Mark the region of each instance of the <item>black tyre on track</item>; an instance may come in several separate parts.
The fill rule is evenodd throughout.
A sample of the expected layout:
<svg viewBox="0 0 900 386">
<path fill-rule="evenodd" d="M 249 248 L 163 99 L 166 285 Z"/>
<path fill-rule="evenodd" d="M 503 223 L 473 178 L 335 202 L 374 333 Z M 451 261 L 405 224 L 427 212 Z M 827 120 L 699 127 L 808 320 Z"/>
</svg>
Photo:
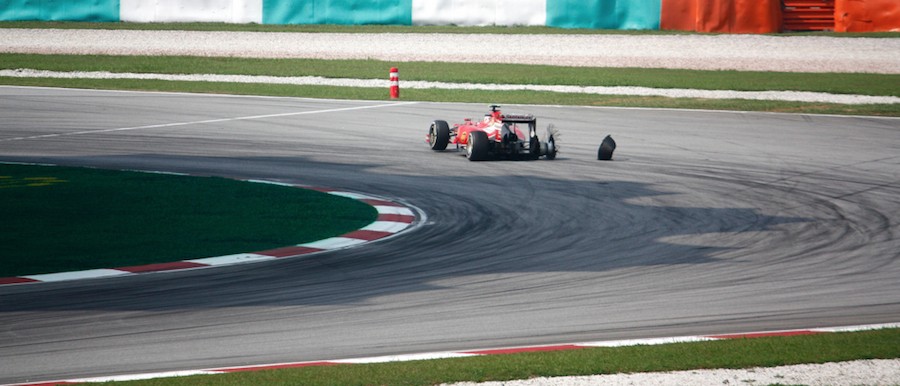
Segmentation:
<svg viewBox="0 0 900 386">
<path fill-rule="evenodd" d="M 541 154 L 541 143 L 538 137 L 534 136 L 530 138 L 529 148 L 530 154 L 530 158 L 536 160 L 540 158 Z"/>
<path fill-rule="evenodd" d="M 616 143 L 611 136 L 607 135 L 602 142 L 598 150 L 597 160 L 612 160 L 613 153 L 616 148 Z"/>
<path fill-rule="evenodd" d="M 450 140 L 450 131 L 448 123 L 442 120 L 435 120 L 430 127 L 429 132 L 429 145 L 432 150 L 439 151 L 445 150 Z"/>
<path fill-rule="evenodd" d="M 471 132 L 468 140 L 468 144 L 466 148 L 466 156 L 471 161 L 480 161 L 488 159 L 489 147 L 489 140 L 485 132 L 476 130 Z"/>
<path fill-rule="evenodd" d="M 548 160 L 553 160 L 556 158 L 558 150 L 557 150 L 555 137 L 553 135 L 549 135 L 548 137 L 547 148 L 547 153 L 545 158 Z"/>
</svg>

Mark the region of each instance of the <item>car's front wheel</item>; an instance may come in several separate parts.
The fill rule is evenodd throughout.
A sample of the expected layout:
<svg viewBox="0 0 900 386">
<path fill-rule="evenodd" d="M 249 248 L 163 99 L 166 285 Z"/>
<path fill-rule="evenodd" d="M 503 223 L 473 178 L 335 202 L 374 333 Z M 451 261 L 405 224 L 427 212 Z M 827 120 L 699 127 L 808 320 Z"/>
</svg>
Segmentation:
<svg viewBox="0 0 900 386">
<path fill-rule="evenodd" d="M 439 151 L 445 150 L 450 140 L 450 131 L 449 126 L 446 121 L 440 120 L 435 120 L 431 125 L 429 129 L 429 145 L 432 150 Z"/>
<path fill-rule="evenodd" d="M 489 140 L 486 133 L 482 131 L 473 131 L 469 133 L 468 143 L 466 149 L 466 156 L 471 161 L 480 161 L 488 159 L 489 147 Z"/>
</svg>

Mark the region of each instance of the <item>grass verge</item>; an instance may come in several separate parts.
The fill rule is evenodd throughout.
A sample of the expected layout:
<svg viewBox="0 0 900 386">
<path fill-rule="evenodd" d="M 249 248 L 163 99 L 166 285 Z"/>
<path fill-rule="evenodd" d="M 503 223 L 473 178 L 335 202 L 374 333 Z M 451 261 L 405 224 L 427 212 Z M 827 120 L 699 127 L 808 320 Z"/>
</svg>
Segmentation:
<svg viewBox="0 0 900 386">
<path fill-rule="evenodd" d="M 893 86 L 900 82 L 900 75 L 872 74 L 813 74 L 653 69 L 583 68 L 522 65 L 410 62 L 401 64 L 402 79 L 453 82 L 522 84 L 553 84 L 587 86 L 630 86 L 753 91 L 774 90 L 803 91 L 886 96 L 900 96 L 900 89 Z M 373 79 L 384 78 L 391 63 L 371 60 L 257 59 L 231 58 L 0 54 L 0 67 L 8 69 L 23 68 L 58 71 L 97 71 L 178 74 L 190 73 L 288 76 L 313 76 Z M 900 104 L 852 105 L 773 101 L 734 100 L 599 95 L 525 91 L 480 91 L 425 89 L 403 89 L 402 100 L 446 102 L 607 106 L 701 109 L 860 115 L 900 116 Z M 0 84 L 33 86 L 260 95 L 344 99 L 388 100 L 387 90 L 366 88 L 140 80 L 108 80 L 29 78 L 0 78 Z"/>
<path fill-rule="evenodd" d="M 126 385 L 342 385 L 426 385 L 470 381 L 502 381 L 543 377 L 726 368 L 733 369 L 813 363 L 821 363 L 863 359 L 887 359 L 900 357 L 900 328 L 859 332 L 727 340 L 708 342 L 610 348 L 590 348 L 566 351 L 485 356 L 451 359 L 356 365 L 342 365 L 211 375 L 156 379 L 122 383 Z"/>
<path fill-rule="evenodd" d="M 361 228 L 375 220 L 377 213 L 371 206 L 358 201 L 310 190 L 212 177 L 197 177 L 79 168 L 0 164 L 0 211 L 4 219 L 0 224 L 0 277 L 149 264 L 265 250 L 328 238 Z"/>
<path fill-rule="evenodd" d="M 832 73 L 828 74 L 733 71 L 710 71 L 666 69 L 562 67 L 539 65 L 425 62 L 405 62 L 400 64 L 374 60 L 263 59 L 242 58 L 147 56 L 61 55 L 0 54 L 0 68 L 9 69 L 23 68 L 56 71 L 96 71 L 177 74 L 206 74 L 292 76 L 318 76 L 330 78 L 386 79 L 388 71 L 394 64 L 401 68 L 401 80 L 415 80 L 460 83 L 562 85 L 585 86 L 630 86 L 716 90 L 761 91 L 771 90 L 802 91 L 881 96 L 900 96 L 900 74 Z"/>
<path fill-rule="evenodd" d="M 401 94 L 404 101 L 420 101 L 477 103 L 598 106 L 695 109 L 799 113 L 860 115 L 877 116 L 900 116 L 900 104 L 846 105 L 840 104 L 773 101 L 760 101 L 729 99 L 707 99 L 630 96 L 613 96 L 543 92 L 439 90 L 434 89 L 404 89 Z M 336 99 L 377 100 L 388 100 L 387 89 L 320 86 L 304 86 L 202 82 L 181 82 L 150 80 L 110 80 L 19 78 L 0 78 L 0 84 L 28 86 L 175 92 L 205 93 L 247 95 L 258 95 Z"/>
</svg>

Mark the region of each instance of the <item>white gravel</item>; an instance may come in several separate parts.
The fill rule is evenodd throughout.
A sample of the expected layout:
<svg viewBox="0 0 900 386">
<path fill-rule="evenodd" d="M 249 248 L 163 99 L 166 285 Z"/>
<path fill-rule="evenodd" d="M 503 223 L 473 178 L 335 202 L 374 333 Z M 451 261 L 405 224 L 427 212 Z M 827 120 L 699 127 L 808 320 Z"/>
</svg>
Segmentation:
<svg viewBox="0 0 900 386">
<path fill-rule="evenodd" d="M 669 68 L 713 70 L 748 70 L 802 72 L 858 72 L 900 74 L 900 39 L 882 38 L 789 37 L 756 35 L 501 35 L 491 34 L 374 34 L 165 31 L 57 29 L 0 29 L 0 52 L 15 53 L 141 55 L 182 55 L 271 58 L 374 59 L 389 61 L 426 61 L 542 64 L 562 66 Z"/>
<path fill-rule="evenodd" d="M 569 377 L 537 378 L 526 380 L 499 382 L 471 383 L 457 383 L 452 386 L 592 386 L 596 385 L 617 386 L 645 385 L 650 386 L 676 386 L 691 385 L 695 386 L 752 385 L 770 385 L 775 384 L 821 386 L 839 386 L 882 385 L 887 386 L 900 385 L 900 358 L 891 360 L 868 360 L 810 365 L 785 366 L 766 368 L 756 368 L 741 370 L 698 370 L 656 373 L 639 373 Z"/>
</svg>

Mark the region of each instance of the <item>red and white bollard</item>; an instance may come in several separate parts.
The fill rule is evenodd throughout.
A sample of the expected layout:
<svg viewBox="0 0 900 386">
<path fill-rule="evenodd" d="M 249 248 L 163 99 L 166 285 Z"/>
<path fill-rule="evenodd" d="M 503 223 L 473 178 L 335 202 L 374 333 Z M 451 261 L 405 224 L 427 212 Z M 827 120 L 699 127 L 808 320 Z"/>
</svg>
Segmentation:
<svg viewBox="0 0 900 386">
<path fill-rule="evenodd" d="M 399 80 L 399 70 L 395 67 L 390 68 L 390 99 L 397 99 L 400 97 Z"/>
</svg>

